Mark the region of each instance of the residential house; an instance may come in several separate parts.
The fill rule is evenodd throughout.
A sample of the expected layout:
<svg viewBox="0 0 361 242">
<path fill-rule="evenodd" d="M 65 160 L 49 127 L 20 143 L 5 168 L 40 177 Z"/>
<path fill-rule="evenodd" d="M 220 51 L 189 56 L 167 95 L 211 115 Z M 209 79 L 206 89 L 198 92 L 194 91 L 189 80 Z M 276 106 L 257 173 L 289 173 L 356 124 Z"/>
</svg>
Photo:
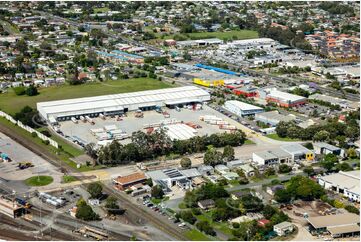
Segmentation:
<svg viewBox="0 0 361 242">
<path fill-rule="evenodd" d="M 215 203 L 214 200 L 210 199 L 206 199 L 208 200 L 202 200 L 197 203 L 200 208 L 204 210 L 209 210 L 207 209 L 213 208 L 215 207 Z"/>
<path fill-rule="evenodd" d="M 220 165 L 216 165 L 215 167 L 215 171 L 220 174 L 223 175 L 228 172 L 229 172 L 230 169 L 226 166 L 221 164 Z"/>
</svg>

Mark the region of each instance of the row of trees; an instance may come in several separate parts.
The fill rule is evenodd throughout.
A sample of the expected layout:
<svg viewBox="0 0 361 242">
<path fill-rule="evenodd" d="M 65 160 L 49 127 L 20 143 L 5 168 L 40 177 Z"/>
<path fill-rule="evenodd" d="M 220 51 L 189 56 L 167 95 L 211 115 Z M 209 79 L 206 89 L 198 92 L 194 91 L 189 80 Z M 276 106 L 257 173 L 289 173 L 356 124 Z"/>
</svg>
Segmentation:
<svg viewBox="0 0 361 242">
<path fill-rule="evenodd" d="M 16 95 L 20 96 L 22 95 L 33 96 L 38 95 L 39 93 L 37 89 L 34 85 L 31 85 L 28 87 L 21 86 L 15 87 L 13 89 Z"/>
<path fill-rule="evenodd" d="M 336 110 L 340 111 L 341 109 L 341 108 L 337 103 L 336 105 L 332 104 L 329 102 L 321 100 L 313 99 L 309 99 L 308 101 L 312 103 L 318 104 L 324 106 L 329 107 L 332 111 Z"/>
<path fill-rule="evenodd" d="M 260 227 L 255 220 L 247 222 L 237 223 L 233 223 L 231 230 L 233 237 L 231 240 L 241 240 L 245 241 L 254 240 L 265 240 L 265 236 L 271 231 L 273 230 L 273 225 L 289 220 L 289 217 L 280 210 L 269 205 L 264 206 L 262 200 L 252 195 L 247 190 L 240 198 L 235 200 L 229 198 L 229 194 L 224 190 L 222 186 L 215 184 L 207 183 L 201 187 L 192 191 L 187 191 L 184 201 L 186 205 L 189 209 L 178 212 L 175 216 L 191 224 L 195 224 L 197 228 L 205 233 L 213 236 L 216 234 L 208 221 L 198 221 L 196 216 L 201 215 L 201 211 L 196 206 L 196 202 L 205 199 L 213 199 L 215 202 L 215 208 L 212 208 L 211 216 L 213 221 L 218 222 L 223 222 L 228 220 L 245 214 L 248 212 L 261 212 L 270 222 L 264 227 Z"/>
<path fill-rule="evenodd" d="M 233 147 L 229 145 L 228 145 L 224 147 L 223 153 L 219 151 L 212 147 L 208 147 L 208 148 L 204 156 L 204 164 L 207 165 L 215 166 L 216 165 L 224 163 L 222 162 L 230 161 L 234 159 L 235 153 Z"/>
<path fill-rule="evenodd" d="M 245 140 L 245 134 L 241 131 L 237 131 L 234 133 L 213 134 L 209 136 L 197 136 L 187 140 L 176 140 L 172 141 L 168 136 L 165 128 L 161 128 L 150 134 L 147 134 L 141 131 L 134 132 L 131 139 L 131 143 L 123 145 L 118 142 L 114 141 L 111 144 L 101 148 L 97 154 L 92 151 L 94 145 L 87 145 L 86 150 L 92 157 L 97 158 L 98 163 L 108 165 L 126 164 L 132 161 L 139 161 L 147 159 L 154 158 L 164 155 L 168 155 L 172 153 L 182 155 L 200 152 L 204 152 L 210 145 L 214 147 L 234 146 L 238 146 L 243 144 Z M 229 157 L 233 155 L 230 153 L 226 156 Z M 230 148 L 226 148 L 226 152 L 232 152 L 227 150 Z"/>
<path fill-rule="evenodd" d="M 321 196 L 325 194 L 324 190 L 319 184 L 312 180 L 306 177 L 299 175 L 298 176 L 292 177 L 289 183 L 286 188 L 287 189 L 281 189 L 276 191 L 275 194 L 275 200 L 278 202 L 283 203 L 287 203 L 291 201 L 293 199 L 311 200 L 320 198 Z"/>
<path fill-rule="evenodd" d="M 309 72 L 311 71 L 311 67 L 307 66 L 308 67 L 301 68 L 297 66 L 289 67 L 289 66 L 287 67 L 282 67 L 278 69 L 278 73 L 283 74 L 297 74 L 303 72 Z"/>
<path fill-rule="evenodd" d="M 327 123 L 323 124 L 313 125 L 306 128 L 302 128 L 297 126 L 294 122 L 281 122 L 277 125 L 276 129 L 276 133 L 281 137 L 285 137 L 294 138 L 305 140 L 324 141 L 337 141 L 340 146 L 342 147 L 346 146 L 346 139 L 348 138 L 352 140 L 355 140 L 359 138 L 359 127 L 356 120 L 353 116 L 359 119 L 359 111 L 357 111 L 353 114 L 349 114 L 346 119 L 346 123 L 341 123 L 334 119 L 329 119 Z"/>
<path fill-rule="evenodd" d="M 274 27 L 266 26 L 258 30 L 260 37 L 266 37 L 271 38 L 278 41 L 282 44 L 288 45 L 294 47 L 304 50 L 311 50 L 312 46 L 304 39 L 304 34 L 302 33 L 296 34 L 296 30 L 299 30 L 297 29 L 292 29 L 288 28 L 284 30 L 283 29 L 279 27 Z"/>
</svg>

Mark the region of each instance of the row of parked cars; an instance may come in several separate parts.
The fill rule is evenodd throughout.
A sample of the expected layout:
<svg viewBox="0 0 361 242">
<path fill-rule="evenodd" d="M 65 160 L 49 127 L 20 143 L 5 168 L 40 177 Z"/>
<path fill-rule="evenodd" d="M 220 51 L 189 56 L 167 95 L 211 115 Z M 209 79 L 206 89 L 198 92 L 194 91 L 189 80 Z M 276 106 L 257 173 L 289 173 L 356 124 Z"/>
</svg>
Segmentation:
<svg viewBox="0 0 361 242">
<path fill-rule="evenodd" d="M 151 198 L 149 195 L 145 195 L 144 197 L 143 195 L 143 205 L 155 211 L 156 212 L 160 213 L 162 215 L 167 216 L 166 212 L 165 211 L 165 206 L 162 204 L 155 204 L 150 201 L 150 197 Z M 169 216 L 168 219 L 173 221 L 173 223 L 178 224 L 179 227 L 182 228 L 186 229 L 187 228 L 186 224 L 182 222 L 182 224 L 178 219 L 173 216 Z"/>
<path fill-rule="evenodd" d="M 147 195 L 143 197 L 143 205 L 144 205 L 149 208 L 157 212 L 158 212 L 163 215 L 166 213 L 163 211 L 164 207 L 159 204 L 157 205 L 151 202 L 150 200 L 150 196 L 148 195 Z"/>
</svg>

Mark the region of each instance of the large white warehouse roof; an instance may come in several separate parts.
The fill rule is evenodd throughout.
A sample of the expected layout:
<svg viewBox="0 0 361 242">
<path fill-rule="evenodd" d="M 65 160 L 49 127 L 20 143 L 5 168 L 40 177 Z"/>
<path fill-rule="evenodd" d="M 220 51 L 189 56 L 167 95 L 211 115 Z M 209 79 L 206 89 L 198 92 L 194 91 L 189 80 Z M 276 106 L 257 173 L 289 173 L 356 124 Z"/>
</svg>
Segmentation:
<svg viewBox="0 0 361 242">
<path fill-rule="evenodd" d="M 108 112 L 127 109 L 130 110 L 136 110 L 142 107 L 146 107 L 158 105 L 159 106 L 163 106 L 167 104 L 180 104 L 190 102 L 202 102 L 210 100 L 210 94 L 203 89 L 193 86 L 186 86 L 184 87 L 170 88 L 146 91 L 128 93 L 108 95 L 71 99 L 55 101 L 43 102 L 37 103 L 37 108 L 42 117 L 46 119 L 52 117 L 56 118 L 61 117 L 90 114 L 93 113 Z"/>
<path fill-rule="evenodd" d="M 235 100 L 229 100 L 231 101 L 226 101 L 226 104 L 230 104 L 243 111 L 262 110 L 263 110 L 262 108 L 257 106 L 242 102 Z"/>
<path fill-rule="evenodd" d="M 270 90 L 269 94 L 266 96 L 273 98 L 275 98 L 282 101 L 287 102 L 296 102 L 308 99 L 306 98 L 305 97 L 292 94 L 289 93 L 276 90 Z"/>
</svg>

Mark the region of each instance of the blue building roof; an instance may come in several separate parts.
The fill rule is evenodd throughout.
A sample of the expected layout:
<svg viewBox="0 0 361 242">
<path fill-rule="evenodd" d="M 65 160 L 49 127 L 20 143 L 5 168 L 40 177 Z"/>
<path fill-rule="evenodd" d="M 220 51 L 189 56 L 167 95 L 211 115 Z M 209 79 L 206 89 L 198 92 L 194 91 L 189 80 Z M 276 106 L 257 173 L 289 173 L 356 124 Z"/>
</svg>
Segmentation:
<svg viewBox="0 0 361 242">
<path fill-rule="evenodd" d="M 228 70 L 216 67 L 205 65 L 198 63 L 199 64 L 195 64 L 195 66 L 201 68 L 209 70 L 213 70 L 221 73 L 232 75 L 241 76 L 246 76 L 243 74 L 241 74 Z"/>
<path fill-rule="evenodd" d="M 126 56 L 139 59 L 143 59 L 145 57 L 141 56 L 132 54 L 130 54 L 126 52 L 117 50 L 114 50 L 111 52 L 115 53 L 125 56 Z"/>
</svg>

